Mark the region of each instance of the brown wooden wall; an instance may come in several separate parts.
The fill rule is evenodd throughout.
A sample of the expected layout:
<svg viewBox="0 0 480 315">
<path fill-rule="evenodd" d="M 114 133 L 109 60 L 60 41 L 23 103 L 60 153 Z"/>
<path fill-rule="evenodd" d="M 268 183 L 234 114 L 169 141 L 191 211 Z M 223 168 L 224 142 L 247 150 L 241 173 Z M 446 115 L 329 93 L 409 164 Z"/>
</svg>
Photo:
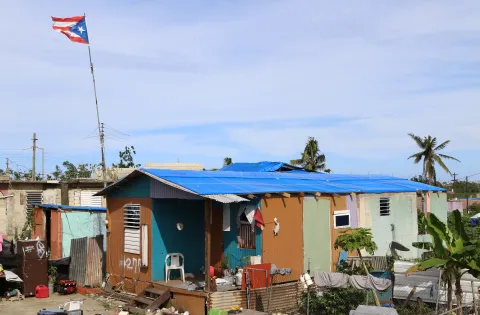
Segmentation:
<svg viewBox="0 0 480 315">
<path fill-rule="evenodd" d="M 146 287 L 152 279 L 151 271 L 152 261 L 151 245 L 152 245 L 152 228 L 151 224 L 152 220 L 152 199 L 148 198 L 109 198 L 107 200 L 107 218 L 108 222 L 107 245 L 107 262 L 106 269 L 110 276 L 110 284 L 116 285 L 123 280 L 125 284 L 124 290 L 134 293 L 139 293 Z M 124 238 L 123 209 L 124 205 L 129 204 L 140 204 L 141 217 L 140 218 L 141 224 L 147 224 L 148 228 L 149 240 L 148 239 L 149 250 L 148 254 L 149 260 L 147 268 L 126 268 L 123 263 L 129 259 L 131 261 L 141 259 L 141 254 L 124 253 Z"/>
<path fill-rule="evenodd" d="M 265 224 L 265 228 L 262 234 L 262 254 L 264 263 L 273 263 L 279 268 L 292 268 L 292 274 L 288 276 L 275 276 L 274 283 L 298 280 L 303 270 L 303 197 L 292 196 L 288 198 L 279 197 L 265 198 L 262 201 L 262 213 Z M 280 225 L 280 230 L 278 235 L 274 236 L 273 230 L 275 226 L 274 221 L 276 217 Z"/>
<path fill-rule="evenodd" d="M 58 211 L 51 210 L 50 221 L 50 241 L 51 259 L 55 260 L 56 259 L 62 259 L 62 241 L 63 237 L 62 230 L 62 224 L 61 213 Z"/>
<path fill-rule="evenodd" d="M 326 199 L 330 199 L 330 222 L 331 236 L 332 264 L 333 265 L 332 269 L 334 272 L 339 258 L 341 249 L 335 250 L 333 245 L 336 239 L 345 229 L 334 229 L 334 211 L 344 210 L 348 210 L 347 207 L 347 198 L 350 196 L 331 196 L 323 197 L 323 196 L 319 198 Z"/>
</svg>

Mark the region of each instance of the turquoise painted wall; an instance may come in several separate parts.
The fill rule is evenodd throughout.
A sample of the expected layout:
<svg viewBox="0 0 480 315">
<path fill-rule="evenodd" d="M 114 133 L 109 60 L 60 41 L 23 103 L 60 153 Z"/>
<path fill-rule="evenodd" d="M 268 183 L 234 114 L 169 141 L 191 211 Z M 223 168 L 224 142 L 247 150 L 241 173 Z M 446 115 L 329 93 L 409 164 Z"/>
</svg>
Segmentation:
<svg viewBox="0 0 480 315">
<path fill-rule="evenodd" d="M 103 230 L 101 223 L 105 222 L 106 213 L 75 211 L 61 213 L 62 225 L 62 257 L 70 257 L 71 240 L 76 238 L 93 237 L 100 234 L 105 233 L 105 225 L 103 224 Z M 106 242 L 104 239 L 104 250 Z"/>
<path fill-rule="evenodd" d="M 330 222 L 330 200 L 317 200 L 314 198 L 309 198 L 305 197 L 303 205 L 303 222 L 304 244 L 304 271 L 308 270 L 308 262 L 310 259 L 310 270 L 330 271 L 331 251 Z"/>
<path fill-rule="evenodd" d="M 112 191 L 109 195 L 109 197 L 114 198 L 150 198 L 150 177 L 146 175 L 142 175 L 134 179 L 123 184 Z"/>
<path fill-rule="evenodd" d="M 152 234 L 152 281 L 165 280 L 165 258 L 168 253 L 182 253 L 185 258 L 185 273 L 199 274 L 200 270 L 204 264 L 204 200 L 199 200 L 153 199 Z M 180 222 L 184 225 L 183 231 L 178 231 L 176 224 Z M 171 271 L 171 277 L 176 276 L 175 271 Z"/>
<path fill-rule="evenodd" d="M 435 192 L 430 194 L 430 213 L 436 214 L 434 215 L 446 224 L 447 222 L 448 209 L 447 204 L 447 197 L 446 193 L 435 193 Z"/>
<path fill-rule="evenodd" d="M 376 256 L 381 256 L 390 253 L 389 246 L 393 239 L 391 223 L 395 225 L 395 240 L 411 250 L 407 252 L 398 252 L 399 255 L 406 258 L 416 258 L 418 253 L 417 249 L 412 246 L 412 243 L 417 242 L 418 229 L 417 224 L 416 197 L 416 193 L 398 193 L 394 194 L 364 195 L 365 203 L 371 216 L 372 228 L 372 232 L 378 249 L 375 253 Z M 390 197 L 390 216 L 380 216 L 380 197 Z"/>
<path fill-rule="evenodd" d="M 224 238 L 224 257 L 228 257 L 229 264 L 229 268 L 233 269 L 237 266 L 243 266 L 242 258 L 249 256 L 257 256 L 262 254 L 262 232 L 260 228 L 255 227 L 256 233 L 256 249 L 250 249 L 238 248 L 237 241 L 238 228 L 236 220 L 237 216 L 241 203 L 231 203 L 230 206 L 230 231 L 223 232 Z M 251 202 L 261 209 L 261 200 L 255 200 Z"/>
</svg>

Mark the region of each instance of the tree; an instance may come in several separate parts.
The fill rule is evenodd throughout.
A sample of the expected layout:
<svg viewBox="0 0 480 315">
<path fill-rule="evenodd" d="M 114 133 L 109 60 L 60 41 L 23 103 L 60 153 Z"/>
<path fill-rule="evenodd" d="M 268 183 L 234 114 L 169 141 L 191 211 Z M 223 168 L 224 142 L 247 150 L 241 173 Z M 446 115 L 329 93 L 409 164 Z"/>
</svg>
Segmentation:
<svg viewBox="0 0 480 315">
<path fill-rule="evenodd" d="M 356 251 L 357 252 L 365 272 L 367 274 L 369 273 L 367 268 L 363 260 L 363 257 L 360 250 L 365 250 L 369 254 L 373 256 L 374 252 L 378 248 L 376 244 L 373 240 L 373 236 L 370 229 L 366 228 L 358 228 L 354 229 L 348 228 L 346 230 L 342 231 L 340 237 L 339 235 L 335 241 L 334 246 L 335 249 L 341 248 L 348 252 Z M 380 307 L 380 303 L 375 291 L 372 290 L 376 305 Z"/>
<path fill-rule="evenodd" d="M 86 163 L 82 164 L 78 164 L 78 166 L 76 166 L 72 163 L 68 161 L 64 161 L 62 164 L 63 168 L 57 165 L 55 166 L 55 170 L 51 174 L 47 174 L 47 179 L 52 180 L 52 179 L 57 180 L 70 180 L 80 178 L 92 178 L 93 169 L 97 166 L 94 164 L 90 164 Z"/>
<path fill-rule="evenodd" d="M 224 166 L 226 166 L 232 164 L 232 158 L 228 157 L 225 157 L 224 160 L 224 164 L 223 162 Z"/>
<path fill-rule="evenodd" d="M 301 153 L 301 158 L 292 160 L 289 162 L 293 165 L 299 165 L 303 167 L 307 171 L 313 172 L 318 171 L 324 171 L 330 174 L 330 170 L 326 168 L 326 160 L 325 155 L 320 152 L 319 146 L 317 140 L 313 137 L 309 137 L 305 146 L 303 153 Z"/>
<path fill-rule="evenodd" d="M 479 259 L 477 247 L 479 245 L 478 241 L 470 239 L 466 233 L 463 224 L 461 215 L 459 211 L 455 209 L 452 213 L 450 228 L 443 223 L 432 213 L 430 213 L 430 219 L 423 218 L 422 222 L 425 227 L 426 231 L 432 238 L 432 242 L 421 242 L 411 244 L 415 247 L 422 249 L 429 250 L 431 257 L 413 266 L 406 271 L 406 275 L 416 272 L 427 270 L 431 268 L 442 268 L 442 279 L 447 285 L 447 292 L 448 306 L 451 311 L 453 304 L 453 283 L 455 283 L 455 294 L 458 306 L 461 307 L 463 294 L 460 282 L 461 278 L 464 273 L 469 273 L 475 277 L 480 276 L 480 267 L 478 264 Z"/>
<path fill-rule="evenodd" d="M 118 164 L 112 164 L 112 167 L 119 168 L 136 168 L 141 166 L 141 164 L 135 164 L 134 161 L 133 156 L 137 154 L 136 153 L 134 146 L 126 146 L 124 150 L 119 152 L 119 159 L 120 159 Z"/>
<path fill-rule="evenodd" d="M 408 159 L 414 158 L 414 163 L 417 164 L 423 159 L 423 172 L 422 177 L 430 184 L 436 184 L 436 173 L 435 166 L 436 164 L 440 165 L 442 169 L 446 172 L 451 175 L 451 172 L 445 164 L 442 159 L 447 159 L 454 160 L 460 162 L 459 160 L 451 156 L 443 154 L 437 152 L 444 149 L 450 142 L 450 140 L 446 141 L 437 146 L 437 138 L 429 136 L 422 138 L 411 133 L 407 134 L 414 140 L 421 151 L 410 156 Z"/>
</svg>

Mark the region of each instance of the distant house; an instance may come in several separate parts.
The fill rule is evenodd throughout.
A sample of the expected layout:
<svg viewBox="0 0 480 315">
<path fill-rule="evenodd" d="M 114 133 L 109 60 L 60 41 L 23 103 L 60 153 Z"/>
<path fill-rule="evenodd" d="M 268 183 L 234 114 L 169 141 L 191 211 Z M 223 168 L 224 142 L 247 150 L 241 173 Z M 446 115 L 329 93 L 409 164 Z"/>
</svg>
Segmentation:
<svg viewBox="0 0 480 315">
<path fill-rule="evenodd" d="M 281 268 L 291 268 L 292 274 L 285 276 L 275 276 L 274 283 L 285 283 L 285 288 L 295 289 L 295 284 L 290 288 L 288 283 L 298 280 L 299 275 L 307 270 L 332 270 L 338 261 L 339 251 L 334 249 L 332 245 L 339 233 L 347 227 L 371 226 L 376 241 L 379 245 L 379 255 L 385 254 L 391 241 L 395 240 L 412 249 L 407 255 L 413 257 L 418 255 L 410 244 L 418 240 L 416 200 L 417 194 L 430 195 L 430 212 L 446 213 L 446 197 L 443 189 L 403 179 L 387 176 L 370 176 L 309 173 L 298 169 L 284 170 L 281 166 L 273 171 L 252 165 L 249 172 L 244 171 L 246 164 L 237 170 L 203 171 L 178 171 L 155 169 L 139 169 L 101 191 L 98 195 L 105 196 L 107 201 L 108 238 L 107 269 L 113 286 L 121 281 L 138 293 L 151 283 L 166 287 L 164 262 L 168 253 L 182 253 L 185 257 L 185 272 L 200 275 L 203 267 L 214 266 L 215 274 L 220 276 L 225 267 L 233 268 L 249 264 L 250 256 L 260 256 L 262 263 L 271 263 Z M 246 293 L 210 292 L 208 286 L 205 294 L 209 307 L 221 307 L 221 302 L 231 294 L 242 296 Z M 187 290 L 176 289 L 180 310 L 193 293 Z M 188 310 L 193 315 L 204 313 L 199 310 Z"/>
</svg>

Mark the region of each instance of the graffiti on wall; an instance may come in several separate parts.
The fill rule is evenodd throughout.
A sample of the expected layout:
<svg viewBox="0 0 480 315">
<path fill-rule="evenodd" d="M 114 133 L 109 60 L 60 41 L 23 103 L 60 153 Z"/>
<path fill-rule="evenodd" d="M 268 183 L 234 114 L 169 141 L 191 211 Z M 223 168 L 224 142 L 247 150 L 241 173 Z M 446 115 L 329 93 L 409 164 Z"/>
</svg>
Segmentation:
<svg viewBox="0 0 480 315">
<path fill-rule="evenodd" d="M 137 273 L 140 271 L 141 265 L 141 258 L 127 258 L 120 264 L 127 270 L 135 272 L 133 273 Z"/>
</svg>

